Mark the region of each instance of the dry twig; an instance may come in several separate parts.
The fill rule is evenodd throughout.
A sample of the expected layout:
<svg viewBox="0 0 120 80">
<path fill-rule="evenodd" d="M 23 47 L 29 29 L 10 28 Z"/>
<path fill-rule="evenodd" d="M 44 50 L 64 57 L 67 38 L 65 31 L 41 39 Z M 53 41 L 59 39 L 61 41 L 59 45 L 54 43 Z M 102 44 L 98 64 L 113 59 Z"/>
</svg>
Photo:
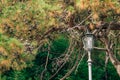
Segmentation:
<svg viewBox="0 0 120 80">
<path fill-rule="evenodd" d="M 40 79 L 41 80 L 43 80 L 43 76 L 45 72 L 47 69 L 48 62 L 50 51 L 50 44 L 48 47 L 48 53 L 46 59 L 45 67 L 41 74 Z"/>
</svg>

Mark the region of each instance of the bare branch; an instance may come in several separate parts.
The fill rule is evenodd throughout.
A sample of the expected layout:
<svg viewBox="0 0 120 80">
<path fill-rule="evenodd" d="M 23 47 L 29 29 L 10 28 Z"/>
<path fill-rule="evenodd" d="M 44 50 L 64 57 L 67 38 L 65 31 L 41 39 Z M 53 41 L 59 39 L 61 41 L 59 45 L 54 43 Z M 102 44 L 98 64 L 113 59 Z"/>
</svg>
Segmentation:
<svg viewBox="0 0 120 80">
<path fill-rule="evenodd" d="M 107 70 L 107 66 L 109 59 L 109 55 L 106 51 L 105 63 L 105 79 L 108 80 Z"/>
<path fill-rule="evenodd" d="M 107 29 L 110 25 L 110 30 L 120 30 L 120 23 L 112 22 L 110 23 L 102 22 L 98 25 L 97 23 L 95 27 L 97 28 L 95 29 L 102 27 L 103 25 L 103 29 Z"/>
<path fill-rule="evenodd" d="M 80 53 L 78 53 L 78 57 L 73 67 L 59 80 L 63 80 L 67 78 L 65 77 L 67 77 L 72 73 L 79 63 L 79 61 L 81 57 L 80 58 Z"/>
<path fill-rule="evenodd" d="M 43 76 L 45 72 L 47 69 L 48 62 L 50 51 L 49 53 L 50 49 L 50 46 L 48 46 L 48 53 L 46 59 L 45 67 L 41 74 L 40 79 L 41 80 L 43 79 Z"/>
<path fill-rule="evenodd" d="M 64 62 L 59 68 L 49 79 L 50 80 L 54 78 L 62 68 L 66 63 L 69 59 L 70 55 L 73 53 L 74 49 L 74 48 L 76 45 L 76 44 L 73 39 L 70 43 L 70 45 L 64 59 Z M 73 45 L 74 43 L 74 47 Z"/>
<path fill-rule="evenodd" d="M 77 72 L 78 68 L 80 65 L 82 61 L 86 54 L 85 52 L 82 56 L 80 61 L 79 62 L 79 63 L 76 68 L 75 73 Z"/>
<path fill-rule="evenodd" d="M 106 51 L 108 50 L 106 48 L 94 47 L 95 50 Z M 115 50 L 120 50 L 120 48 L 116 48 Z"/>
<path fill-rule="evenodd" d="M 119 75 L 120 77 L 120 61 L 116 58 L 115 57 L 113 52 L 111 48 L 110 49 L 111 44 L 109 42 L 108 38 L 106 38 L 104 39 L 104 43 L 105 45 L 107 50 L 106 53 L 110 55 L 109 56 L 111 62 L 114 66 L 116 68 L 117 72 Z"/>
<path fill-rule="evenodd" d="M 56 72 L 56 73 L 52 75 L 49 79 L 50 80 L 55 76 L 56 76 L 56 75 L 62 68 L 66 63 L 66 61 L 65 61 Z"/>
<path fill-rule="evenodd" d="M 96 50 L 106 51 L 108 49 L 104 48 L 94 47 L 95 51 Z"/>
</svg>

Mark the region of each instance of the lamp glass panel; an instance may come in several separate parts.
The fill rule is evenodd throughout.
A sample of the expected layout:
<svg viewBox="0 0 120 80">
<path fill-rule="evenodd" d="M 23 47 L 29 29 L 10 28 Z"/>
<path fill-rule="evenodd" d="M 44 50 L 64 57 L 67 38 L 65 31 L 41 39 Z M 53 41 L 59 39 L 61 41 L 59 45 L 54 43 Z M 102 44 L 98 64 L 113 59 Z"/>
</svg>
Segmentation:
<svg viewBox="0 0 120 80">
<path fill-rule="evenodd" d="M 86 41 L 86 46 L 88 49 L 92 49 L 93 47 L 93 37 L 89 36 L 85 37 L 87 38 Z"/>
<path fill-rule="evenodd" d="M 87 50 L 91 50 L 93 47 L 93 42 L 94 44 L 93 40 L 93 36 L 91 35 L 86 35 L 84 38 L 84 43 L 83 41 L 84 45 L 84 48 Z"/>
</svg>

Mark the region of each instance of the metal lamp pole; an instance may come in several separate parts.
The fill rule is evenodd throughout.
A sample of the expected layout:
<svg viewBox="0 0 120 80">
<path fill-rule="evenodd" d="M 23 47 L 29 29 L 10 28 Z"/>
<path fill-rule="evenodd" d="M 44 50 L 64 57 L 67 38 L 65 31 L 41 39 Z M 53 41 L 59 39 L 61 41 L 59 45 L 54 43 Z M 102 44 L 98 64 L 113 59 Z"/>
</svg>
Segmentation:
<svg viewBox="0 0 120 80">
<path fill-rule="evenodd" d="M 88 64 L 88 70 L 89 76 L 89 80 L 92 80 L 92 64 L 91 55 L 91 51 L 88 51 L 88 62 L 87 60 Z"/>
<path fill-rule="evenodd" d="M 91 55 L 91 51 L 93 48 L 93 42 L 94 44 L 93 38 L 93 34 L 91 34 L 91 33 L 87 31 L 87 32 L 85 36 L 83 41 L 84 47 L 84 48 L 88 53 L 88 62 L 87 60 L 88 64 L 88 70 L 89 80 L 92 80 L 92 62 Z"/>
</svg>

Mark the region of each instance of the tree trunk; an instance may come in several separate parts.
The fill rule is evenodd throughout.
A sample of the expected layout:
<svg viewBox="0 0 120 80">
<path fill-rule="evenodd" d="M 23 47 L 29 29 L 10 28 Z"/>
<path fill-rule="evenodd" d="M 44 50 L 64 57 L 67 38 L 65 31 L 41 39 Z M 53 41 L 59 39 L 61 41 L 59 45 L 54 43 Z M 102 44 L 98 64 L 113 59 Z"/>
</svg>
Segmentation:
<svg viewBox="0 0 120 80">
<path fill-rule="evenodd" d="M 109 43 L 108 39 L 105 39 L 104 41 L 107 51 L 106 51 L 109 55 L 110 60 L 111 62 L 114 66 L 119 76 L 120 76 L 120 61 L 116 58 L 115 57 L 113 51 L 110 47 L 110 43 L 109 45 L 108 41 Z"/>
</svg>

